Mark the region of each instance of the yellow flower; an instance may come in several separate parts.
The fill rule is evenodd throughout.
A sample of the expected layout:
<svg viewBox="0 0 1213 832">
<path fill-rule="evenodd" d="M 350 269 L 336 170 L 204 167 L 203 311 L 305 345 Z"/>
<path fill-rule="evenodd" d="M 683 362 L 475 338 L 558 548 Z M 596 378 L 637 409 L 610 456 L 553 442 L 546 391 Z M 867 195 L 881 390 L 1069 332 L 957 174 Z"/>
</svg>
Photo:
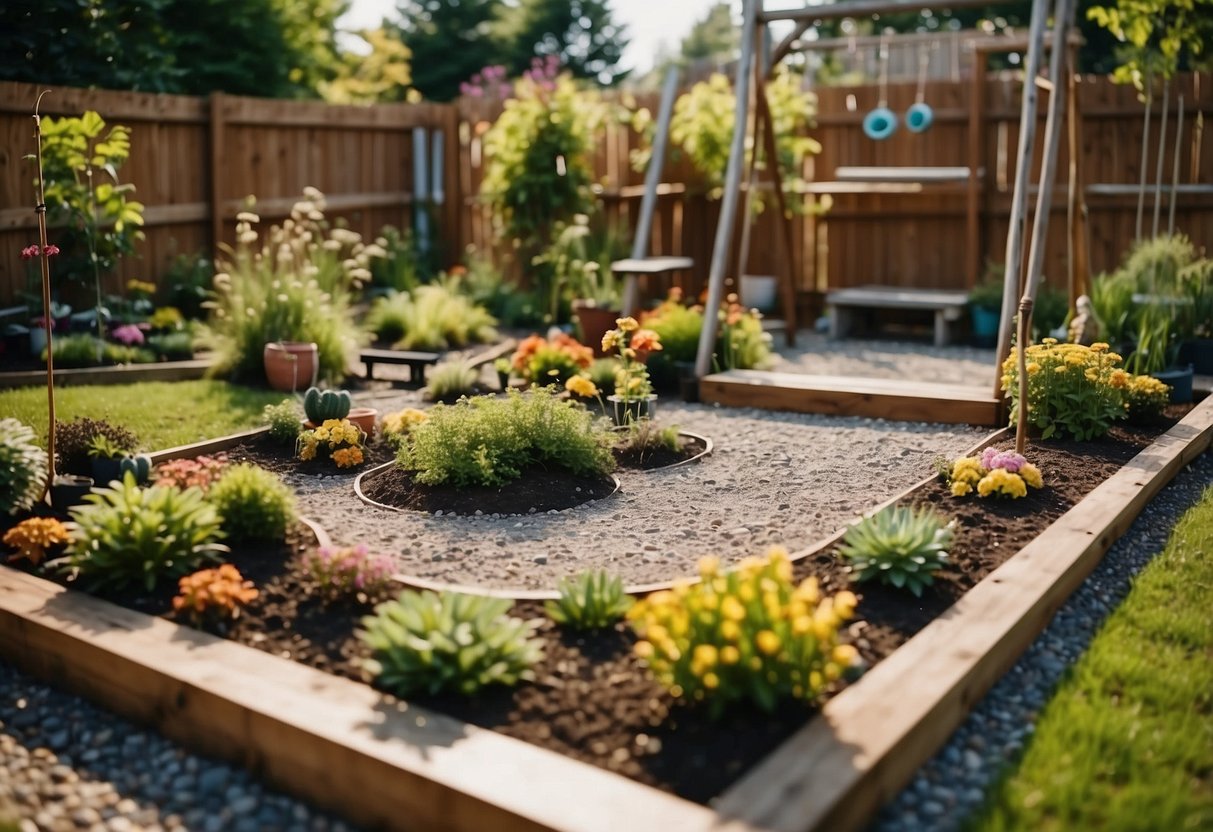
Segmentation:
<svg viewBox="0 0 1213 832">
<path fill-rule="evenodd" d="M 832 652 L 832 658 L 834 662 L 844 666 L 850 666 L 856 663 L 858 656 L 858 651 L 853 645 L 847 644 L 836 645 Z"/>
<path fill-rule="evenodd" d="M 693 662 L 705 668 L 710 668 L 716 665 L 719 658 L 717 648 L 709 644 L 700 644 L 695 646 L 692 657 Z"/>
<path fill-rule="evenodd" d="M 719 686 L 720 682 L 718 675 L 710 672 L 703 676 L 703 680 L 704 687 L 710 690 L 714 690 Z"/>
<path fill-rule="evenodd" d="M 652 658 L 654 654 L 654 648 L 651 642 L 643 640 L 635 642 L 634 651 L 639 658 L 647 660 Z"/>
<path fill-rule="evenodd" d="M 1043 479 L 1041 471 L 1032 463 L 1024 463 L 1019 470 L 1019 474 L 1027 484 L 1034 488 L 1043 488 Z"/>
<path fill-rule="evenodd" d="M 746 615 L 745 608 L 737 598 L 733 596 L 728 596 L 724 598 L 721 607 L 721 612 L 726 621 L 743 621 Z"/>
<path fill-rule="evenodd" d="M 590 398 L 598 395 L 599 391 L 593 381 L 587 377 L 581 375 L 577 375 L 568 379 L 565 384 L 566 390 L 578 396 L 585 398 Z"/>
<path fill-rule="evenodd" d="M 706 556 L 701 558 L 698 564 L 699 573 L 703 579 L 707 580 L 715 576 L 719 570 L 720 561 L 718 557 L 714 556 Z"/>
<path fill-rule="evenodd" d="M 765 629 L 758 632 L 755 637 L 755 645 L 759 651 L 766 655 L 773 655 L 778 652 L 780 645 L 780 639 L 774 632 L 768 629 Z"/>
<path fill-rule="evenodd" d="M 951 492 L 953 496 L 962 497 L 972 492 L 972 486 L 967 482 L 956 480 L 951 484 Z"/>
<path fill-rule="evenodd" d="M 1033 361 L 1026 364 L 1026 368 L 1029 375 L 1032 375 L 1036 373 L 1040 370 L 1040 363 Z"/>
<path fill-rule="evenodd" d="M 619 330 L 610 330 L 604 334 L 601 344 L 602 352 L 607 353 L 611 352 L 619 341 Z"/>
<path fill-rule="evenodd" d="M 639 324 L 634 317 L 628 317 L 618 318 L 616 321 L 616 327 L 624 332 L 631 332 L 639 329 Z"/>
<path fill-rule="evenodd" d="M 729 620 L 724 620 L 720 626 L 720 633 L 723 638 L 729 641 L 736 641 L 740 638 L 741 632 L 739 625 L 735 621 Z"/>
<path fill-rule="evenodd" d="M 833 605 L 836 612 L 840 619 L 850 619 L 858 602 L 857 598 L 851 591 L 843 590 L 833 596 Z"/>
<path fill-rule="evenodd" d="M 728 645 L 720 649 L 719 653 L 720 657 L 720 662 L 725 665 L 735 665 L 740 659 L 740 652 L 736 646 Z"/>
</svg>

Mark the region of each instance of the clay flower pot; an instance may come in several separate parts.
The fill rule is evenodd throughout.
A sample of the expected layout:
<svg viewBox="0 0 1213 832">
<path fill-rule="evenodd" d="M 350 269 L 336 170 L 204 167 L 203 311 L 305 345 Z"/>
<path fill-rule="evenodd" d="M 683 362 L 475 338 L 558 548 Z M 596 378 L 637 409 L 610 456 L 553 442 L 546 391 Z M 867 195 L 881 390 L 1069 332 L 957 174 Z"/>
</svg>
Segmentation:
<svg viewBox="0 0 1213 832">
<path fill-rule="evenodd" d="M 378 414 L 377 409 L 366 407 L 353 407 L 349 412 L 346 418 L 352 423 L 359 427 L 366 435 L 367 439 L 371 438 L 374 432 L 376 419 Z"/>
<path fill-rule="evenodd" d="M 314 385 L 318 369 L 318 348 L 314 342 L 296 342 L 284 341 L 268 343 L 264 346 L 263 356 L 264 366 L 267 382 L 272 389 L 285 392 L 296 392 Z"/>
</svg>

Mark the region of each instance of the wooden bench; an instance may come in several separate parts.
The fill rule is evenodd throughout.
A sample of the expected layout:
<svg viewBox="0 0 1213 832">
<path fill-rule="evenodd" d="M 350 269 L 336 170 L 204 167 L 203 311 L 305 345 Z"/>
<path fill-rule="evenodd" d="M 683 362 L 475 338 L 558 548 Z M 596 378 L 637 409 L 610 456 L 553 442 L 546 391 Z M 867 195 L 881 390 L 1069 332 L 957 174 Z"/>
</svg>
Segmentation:
<svg viewBox="0 0 1213 832">
<path fill-rule="evenodd" d="M 638 276 L 667 277 L 678 272 L 690 270 L 694 265 L 693 258 L 677 256 L 652 256 L 641 258 L 630 258 L 612 262 L 611 267 L 612 274 L 623 276 L 625 282 L 621 307 L 624 315 L 634 315 L 637 302 L 637 293 L 636 280 Z M 679 287 L 683 288 L 679 282 Z"/>
<path fill-rule="evenodd" d="M 439 354 L 430 352 L 393 350 L 389 349 L 375 349 L 369 348 L 361 351 L 360 356 L 361 361 L 366 365 L 366 379 L 373 379 L 373 369 L 375 364 L 384 364 L 405 365 L 409 367 L 409 385 L 416 387 L 422 387 L 425 383 L 425 371 L 426 367 L 436 364 L 440 358 Z"/>
<path fill-rule="evenodd" d="M 967 293 L 962 291 L 903 288 L 870 285 L 831 291 L 826 294 L 826 306 L 829 317 L 829 336 L 835 339 L 843 338 L 848 334 L 851 324 L 851 311 L 856 308 L 875 309 L 902 309 L 930 311 L 934 313 L 934 342 L 936 346 L 944 346 L 951 341 L 951 326 L 962 318 L 967 304 Z"/>
</svg>

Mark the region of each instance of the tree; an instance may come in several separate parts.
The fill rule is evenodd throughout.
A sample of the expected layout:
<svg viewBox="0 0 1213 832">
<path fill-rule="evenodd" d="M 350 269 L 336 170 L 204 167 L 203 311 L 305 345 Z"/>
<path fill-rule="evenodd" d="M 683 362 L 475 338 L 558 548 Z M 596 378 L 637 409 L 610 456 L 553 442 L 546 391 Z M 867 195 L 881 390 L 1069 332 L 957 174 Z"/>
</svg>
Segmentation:
<svg viewBox="0 0 1213 832">
<path fill-rule="evenodd" d="M 519 74 L 529 66 L 533 57 L 556 56 L 563 67 L 579 78 L 593 79 L 604 85 L 611 85 L 621 80 L 627 73 L 616 69 L 627 43 L 626 28 L 614 22 L 608 0 L 520 0 L 518 5 L 504 10 L 499 28 L 502 40 L 510 45 L 506 64 L 513 74 Z"/>
<path fill-rule="evenodd" d="M 381 28 L 357 33 L 372 47 L 367 55 L 343 53 L 337 78 L 330 82 L 321 82 L 319 89 L 322 97 L 328 102 L 344 104 L 356 103 L 360 104 L 406 100 L 410 91 L 411 80 L 410 63 L 411 53 L 395 34 Z"/>
<path fill-rule="evenodd" d="M 413 85 L 427 100 L 448 101 L 459 95 L 459 85 L 483 67 L 500 62 L 502 50 L 493 35 L 493 27 L 502 6 L 501 0 L 405 0 L 398 5 L 401 21 L 394 26 L 402 42 L 411 51 Z"/>
<path fill-rule="evenodd" d="M 717 63 L 722 63 L 732 59 L 738 52 L 740 44 L 740 29 L 732 18 L 732 14 L 729 2 L 718 2 L 708 10 L 706 15 L 695 23 L 682 42 L 680 51 L 683 61 L 690 63 L 701 61 Z"/>
</svg>

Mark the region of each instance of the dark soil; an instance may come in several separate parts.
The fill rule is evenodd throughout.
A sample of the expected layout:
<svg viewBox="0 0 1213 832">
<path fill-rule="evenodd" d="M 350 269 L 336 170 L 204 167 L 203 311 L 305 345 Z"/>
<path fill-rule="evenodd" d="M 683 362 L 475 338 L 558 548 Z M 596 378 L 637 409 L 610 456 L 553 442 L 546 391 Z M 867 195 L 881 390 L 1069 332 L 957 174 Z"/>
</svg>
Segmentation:
<svg viewBox="0 0 1213 832">
<path fill-rule="evenodd" d="M 548 470 L 537 468 L 526 471 L 521 479 L 501 486 L 482 486 L 459 488 L 452 485 L 424 485 L 415 481 L 411 473 L 392 465 L 367 477 L 361 482 L 364 495 L 378 503 L 402 509 L 460 515 L 485 514 L 517 515 L 565 509 L 608 496 L 616 490 L 616 481 L 608 477 L 579 477 L 562 470 Z"/>
<path fill-rule="evenodd" d="M 638 449 L 617 445 L 613 450 L 617 465 L 621 468 L 636 470 L 654 470 L 679 464 L 703 452 L 707 447 L 705 441 L 681 433 L 678 438 L 679 446 L 676 451 L 663 447 L 653 449 Z"/>
<path fill-rule="evenodd" d="M 537 602 L 519 602 L 513 614 L 543 620 L 539 631 L 545 642 L 545 657 L 536 669 L 536 681 L 513 689 L 489 690 L 471 699 L 444 696 L 417 699 L 417 703 L 701 802 L 711 799 L 813 717 L 815 709 L 790 703 L 771 714 L 740 706 L 713 722 L 702 709 L 680 705 L 647 674 L 631 653 L 632 635 L 622 624 L 606 632 L 583 636 L 563 632 L 543 616 Z M 912 503 L 933 506 L 960 522 L 950 566 L 920 598 L 876 586 L 859 586 L 860 604 L 847 636 L 870 665 L 879 662 L 1034 537 L 1151 441 L 1164 424 L 1151 431 L 1116 429 L 1108 439 L 1093 442 L 1037 441 L 1030 443 L 1027 456 L 1042 469 L 1047 487 L 1014 501 L 951 497 L 941 482 L 934 482 L 910 497 Z M 372 611 L 374 598 L 329 602 L 313 594 L 310 580 L 298 568 L 286 547 L 233 552 L 232 561 L 260 588 L 260 595 L 226 634 L 243 644 L 358 680 L 363 649 L 354 634 L 360 618 Z M 829 552 L 799 562 L 796 577 L 815 573 L 828 593 L 848 586 L 845 572 Z M 149 612 L 164 613 L 175 588 L 165 587 L 152 598 L 124 599 Z"/>
<path fill-rule="evenodd" d="M 386 443 L 379 440 L 378 434 L 364 445 L 364 463 L 348 468 L 338 468 L 330 459 L 318 457 L 308 461 L 299 460 L 295 455 L 293 445 L 278 442 L 266 434 L 261 434 L 222 453 L 233 463 L 249 462 L 279 474 L 304 474 L 314 476 L 345 476 L 351 478 L 378 465 L 395 458 L 395 450 Z"/>
</svg>

